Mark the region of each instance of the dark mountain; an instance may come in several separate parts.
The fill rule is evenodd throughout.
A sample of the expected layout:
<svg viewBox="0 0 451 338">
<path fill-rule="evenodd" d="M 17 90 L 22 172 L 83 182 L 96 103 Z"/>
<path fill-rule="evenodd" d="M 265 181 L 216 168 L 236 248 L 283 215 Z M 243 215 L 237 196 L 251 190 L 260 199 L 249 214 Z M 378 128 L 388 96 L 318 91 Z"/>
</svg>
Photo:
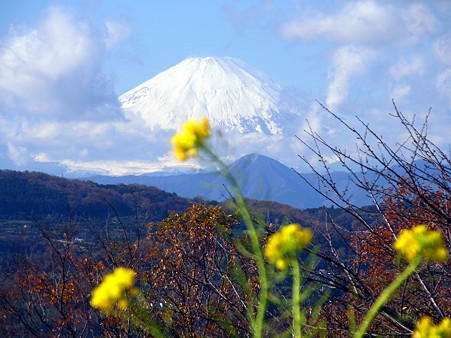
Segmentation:
<svg viewBox="0 0 451 338">
<path fill-rule="evenodd" d="M 46 248 L 46 240 L 51 239 L 55 244 L 66 240 L 66 234 L 82 248 L 95 251 L 102 245 L 98 238 L 110 241 L 132 241 L 145 233 L 145 226 L 148 222 L 161 220 L 167 216 L 171 210 L 182 213 L 193 201 L 162 191 L 158 188 L 142 185 L 102 185 L 92 182 L 68 179 L 37 172 L 22 172 L 0 169 L 0 269 L 14 268 L 16 255 L 29 255 L 33 252 L 42 253 Z"/>
<path fill-rule="evenodd" d="M 7 170 L 0 170 L 0 215 L 3 219 L 20 217 L 53 215 L 78 216 L 104 218 L 114 213 L 122 217 L 130 216 L 142 210 L 151 215 L 151 220 L 159 220 L 165 217 L 169 210 L 183 211 L 192 202 L 173 193 L 167 193 L 157 188 L 143 185 L 101 185 L 93 182 L 78 180 L 73 180 L 36 172 L 22 172 Z"/>
<path fill-rule="evenodd" d="M 269 200 L 301 209 L 320 207 L 324 205 L 329 206 L 331 203 L 312 188 L 307 182 L 316 187 L 318 178 L 315 174 L 300 174 L 271 158 L 257 154 L 250 154 L 243 157 L 230 165 L 230 170 L 236 179 L 242 191 L 244 197 L 257 200 Z M 151 175 L 115 177 L 100 176 L 90 177 L 89 179 L 98 183 L 107 184 L 130 183 L 136 183 L 154 186 L 166 191 L 175 193 L 188 198 L 199 196 L 208 199 L 221 201 L 230 198 L 226 188 L 230 185 L 219 172 L 205 173 L 150 176 Z M 361 206 L 369 204 L 370 200 L 363 191 L 349 181 L 349 176 L 343 172 L 336 172 L 331 175 L 339 189 L 347 191 L 348 196 L 351 196 L 351 201 Z"/>
</svg>

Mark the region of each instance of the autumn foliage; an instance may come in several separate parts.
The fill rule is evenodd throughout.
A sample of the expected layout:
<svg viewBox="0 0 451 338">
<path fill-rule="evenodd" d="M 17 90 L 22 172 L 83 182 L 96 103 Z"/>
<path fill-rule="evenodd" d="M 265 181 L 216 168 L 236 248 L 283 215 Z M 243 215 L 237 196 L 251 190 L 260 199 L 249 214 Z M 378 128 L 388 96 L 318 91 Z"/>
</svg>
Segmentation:
<svg viewBox="0 0 451 338">
<path fill-rule="evenodd" d="M 359 263 L 364 267 L 359 276 L 361 282 L 367 289 L 370 297 L 375 297 L 392 281 L 402 268 L 404 263 L 397 257 L 393 248 L 393 243 L 403 229 L 409 229 L 418 224 L 425 224 L 430 229 L 439 230 L 444 237 L 446 243 L 450 243 L 450 231 L 447 219 L 441 215 L 451 207 L 451 202 L 448 198 L 444 198 L 444 191 L 425 188 L 415 195 L 411 194 L 402 187 L 395 191 L 391 189 L 389 197 L 385 200 L 383 217 L 374 226 L 371 230 L 358 231 L 351 236 L 351 243 L 356 252 L 355 264 Z M 449 295 L 451 291 L 451 276 L 449 272 L 449 263 L 441 264 L 424 262 L 424 269 L 414 275 L 404 286 L 401 294 L 392 300 L 387 307 L 387 311 L 397 318 L 406 318 L 401 322 L 407 326 L 412 326 L 414 321 L 425 314 L 438 321 L 451 312 L 451 299 Z M 398 326 L 383 319 L 382 330 L 396 330 Z M 364 308 L 365 302 L 361 303 Z"/>
<path fill-rule="evenodd" d="M 119 264 L 132 267 L 137 273 L 136 280 L 150 306 L 147 311 L 164 327 L 170 336 L 198 337 L 246 336 L 249 331 L 246 319 L 245 293 L 235 277 L 238 266 L 247 270 L 247 276 L 253 276 L 254 266 L 240 254 L 235 247 L 233 231 L 237 230 L 238 218 L 218 206 L 208 206 L 204 204 L 194 204 L 183 213 L 173 212 L 163 221 L 147 224 L 146 237 L 138 238 L 129 234 L 121 238 L 97 237 L 98 243 L 89 248 L 78 243 L 66 233 L 59 237 L 43 230 L 42 255 L 38 257 L 23 257 L 16 262 L 17 268 L 2 273 L 5 281 L 0 288 L 0 331 L 3 336 L 26 336 L 30 334 L 39 337 L 71 336 L 76 337 L 98 336 L 113 337 L 147 336 L 146 334 L 113 314 L 105 316 L 89 305 L 92 291 L 101 281 L 103 276 Z"/>
<path fill-rule="evenodd" d="M 150 265 L 143 275 L 148 284 L 147 299 L 153 306 L 152 311 L 159 320 L 169 326 L 176 336 L 196 337 L 205 336 L 212 337 L 235 336 L 246 336 L 249 332 L 246 317 L 246 305 L 245 293 L 240 285 L 236 282 L 235 274 L 238 267 L 246 267 L 252 276 L 253 265 L 241 256 L 234 244 L 233 232 L 238 224 L 237 217 L 224 211 L 220 206 L 208 206 L 200 204 L 191 206 L 183 214 L 173 213 L 161 222 L 150 224 L 148 237 L 149 243 L 148 252 Z"/>
</svg>

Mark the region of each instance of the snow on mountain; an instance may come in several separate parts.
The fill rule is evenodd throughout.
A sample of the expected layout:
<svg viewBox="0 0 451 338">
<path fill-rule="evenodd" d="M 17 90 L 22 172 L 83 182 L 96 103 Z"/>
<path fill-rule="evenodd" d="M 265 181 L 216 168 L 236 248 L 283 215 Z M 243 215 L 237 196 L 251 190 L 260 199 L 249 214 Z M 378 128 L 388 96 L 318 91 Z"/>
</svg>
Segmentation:
<svg viewBox="0 0 451 338">
<path fill-rule="evenodd" d="M 154 130 L 172 130 L 179 129 L 183 123 L 192 118 L 196 119 L 207 117 L 213 127 L 217 127 L 223 131 L 237 131 L 241 133 L 255 132 L 268 135 L 283 134 L 286 129 L 293 124 L 293 120 L 297 118 L 297 114 L 282 107 L 287 107 L 286 103 L 280 102 L 283 95 L 284 88 L 261 74 L 252 70 L 241 62 L 232 58 L 207 57 L 203 58 L 187 58 L 174 66 L 120 96 L 119 100 L 127 117 L 131 119 L 139 118 L 143 120 L 147 127 Z"/>
</svg>

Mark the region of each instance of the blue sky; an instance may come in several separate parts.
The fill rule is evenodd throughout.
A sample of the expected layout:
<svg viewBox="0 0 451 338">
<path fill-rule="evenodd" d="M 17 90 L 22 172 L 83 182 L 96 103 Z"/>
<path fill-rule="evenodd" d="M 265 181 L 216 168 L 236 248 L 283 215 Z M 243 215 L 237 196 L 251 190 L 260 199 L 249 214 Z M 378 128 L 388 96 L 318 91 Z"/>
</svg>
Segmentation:
<svg viewBox="0 0 451 338">
<path fill-rule="evenodd" d="M 311 105 L 304 114 L 321 125 L 322 119 L 314 100 L 318 99 L 334 111 L 348 118 L 359 116 L 394 139 L 397 130 L 387 123 L 393 97 L 401 110 L 421 117 L 432 107 L 430 134 L 438 144 L 448 148 L 451 122 L 451 4 L 448 0 L 414 1 L 333 1 L 243 0 L 143 1 L 89 0 L 83 1 L 3 0 L 0 18 L 0 167 L 23 170 L 45 168 L 44 164 L 61 163 L 70 168 L 97 167 L 108 171 L 108 167 L 122 166 L 123 170 L 115 173 L 138 172 L 152 161 L 156 140 L 134 121 L 126 121 L 117 105 L 116 97 L 190 56 L 229 56 L 237 58 L 260 70 L 276 81 L 299 89 Z M 291 157 L 296 158 L 295 148 Z"/>
</svg>

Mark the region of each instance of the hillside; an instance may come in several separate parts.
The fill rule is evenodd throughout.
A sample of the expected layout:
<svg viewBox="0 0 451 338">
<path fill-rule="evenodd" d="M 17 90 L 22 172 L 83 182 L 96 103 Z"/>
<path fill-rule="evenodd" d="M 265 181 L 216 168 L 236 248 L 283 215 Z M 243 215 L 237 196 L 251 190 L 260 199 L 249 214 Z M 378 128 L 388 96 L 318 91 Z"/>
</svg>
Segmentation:
<svg viewBox="0 0 451 338">
<path fill-rule="evenodd" d="M 150 220 L 159 220 L 165 217 L 169 210 L 183 211 L 192 202 L 188 199 L 182 198 L 173 193 L 167 193 L 155 187 L 134 184 L 128 185 L 121 184 L 115 185 L 102 185 L 89 181 L 73 180 L 36 172 L 22 172 L 7 170 L 0 170 L 0 214 L 2 218 L 16 218 L 31 216 L 60 215 L 96 218 L 104 218 L 113 213 L 124 217 L 133 215 L 140 211 L 150 212 Z"/>
<path fill-rule="evenodd" d="M 37 172 L 23 172 L 0 169 L 0 269 L 14 269 L 16 256 L 40 252 L 45 248 L 45 239 L 52 239 L 56 242 L 61 242 L 67 235 L 83 247 L 96 251 L 101 243 L 97 238 L 103 238 L 113 241 L 135 240 L 144 233 L 147 222 L 163 220 L 171 211 L 181 212 L 194 202 L 156 188 L 137 184 L 102 185 L 91 182 L 68 179 Z"/>
</svg>

